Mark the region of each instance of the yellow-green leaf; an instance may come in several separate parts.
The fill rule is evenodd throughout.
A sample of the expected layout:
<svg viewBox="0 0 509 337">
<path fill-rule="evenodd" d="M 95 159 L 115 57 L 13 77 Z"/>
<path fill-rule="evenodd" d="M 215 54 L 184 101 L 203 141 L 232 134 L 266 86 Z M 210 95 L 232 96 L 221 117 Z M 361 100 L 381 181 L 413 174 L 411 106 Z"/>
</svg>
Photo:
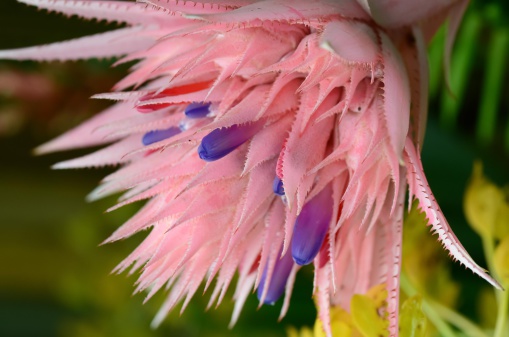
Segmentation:
<svg viewBox="0 0 509 337">
<path fill-rule="evenodd" d="M 384 284 L 378 284 L 369 289 L 367 293 L 366 292 L 366 296 L 372 299 L 374 304 L 376 308 L 380 308 L 384 305 L 387 298 L 387 292 L 386 285 Z"/>
<path fill-rule="evenodd" d="M 331 324 L 331 328 L 333 337 L 352 337 L 352 330 L 350 326 L 344 322 L 332 322 Z"/>
<path fill-rule="evenodd" d="M 287 327 L 286 331 L 287 333 L 287 337 L 299 337 L 299 332 L 295 327 L 291 326 L 289 327 Z"/>
<path fill-rule="evenodd" d="M 427 319 L 422 310 L 422 297 L 418 294 L 407 299 L 403 304 L 400 313 L 400 337 L 424 337 L 426 333 L 427 325 Z"/>
<path fill-rule="evenodd" d="M 375 337 L 388 336 L 388 322 L 380 317 L 377 311 L 377 307 L 373 299 L 372 299 L 367 296 L 357 294 L 352 297 L 351 304 L 351 314 L 353 322 L 358 331 L 362 334 L 363 337 Z"/>
<path fill-rule="evenodd" d="M 330 307 L 331 326 L 332 336 L 335 337 L 348 337 L 359 336 L 353 332 L 353 325 L 351 317 L 349 313 L 339 307 Z M 315 321 L 314 332 L 314 337 L 326 337 L 320 318 Z"/>
<path fill-rule="evenodd" d="M 482 236 L 492 236 L 494 231 L 495 221 L 501 203 L 504 197 L 503 192 L 494 184 L 484 177 L 482 169 L 482 164 L 479 162 L 475 162 L 473 173 L 465 194 L 464 203 L 465 214 L 470 225 L 476 232 Z"/>
<path fill-rule="evenodd" d="M 287 337 L 314 337 L 313 331 L 309 328 L 307 327 L 303 327 L 300 331 L 298 330 L 294 327 L 290 326 L 291 327 L 287 327 L 286 332 L 287 330 Z"/>
<path fill-rule="evenodd" d="M 497 214 L 495 218 L 494 229 L 494 234 L 497 239 L 502 239 L 509 235 L 509 186 L 505 186 L 507 187 L 502 191 L 502 199 L 500 202 Z"/>
<path fill-rule="evenodd" d="M 494 258 L 494 264 L 496 271 L 502 282 L 505 287 L 509 286 L 509 236 L 506 236 L 500 243 L 497 247 L 495 251 Z"/>
</svg>

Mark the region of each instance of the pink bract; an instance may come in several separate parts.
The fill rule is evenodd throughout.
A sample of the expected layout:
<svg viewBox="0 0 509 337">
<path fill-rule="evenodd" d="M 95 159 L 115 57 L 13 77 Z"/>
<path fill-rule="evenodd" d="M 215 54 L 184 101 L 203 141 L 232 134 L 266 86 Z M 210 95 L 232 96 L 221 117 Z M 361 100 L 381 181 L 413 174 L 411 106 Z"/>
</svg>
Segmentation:
<svg viewBox="0 0 509 337">
<path fill-rule="evenodd" d="M 348 0 L 211 0 L 203 1 L 143 0 L 138 2 L 114 1 L 21 0 L 25 3 L 70 15 L 127 23 L 127 27 L 106 33 L 38 47 L 0 51 L 0 58 L 43 60 L 73 60 L 94 57 L 121 57 L 117 63 L 139 60 L 128 75 L 116 85 L 113 92 L 94 96 L 117 101 L 113 106 L 65 134 L 37 148 L 39 153 L 103 144 L 108 146 L 87 156 L 55 164 L 55 169 L 119 165 L 119 170 L 105 178 L 102 184 L 88 197 L 92 200 L 126 190 L 115 208 L 140 200 L 148 200 L 141 210 L 114 233 L 106 242 L 122 239 L 144 229 L 152 228 L 143 243 L 117 267 L 117 271 L 142 269 L 137 291 L 148 290 L 148 299 L 161 288 L 172 285 L 167 299 L 154 321 L 156 326 L 181 299 L 185 307 L 204 279 L 208 288 L 217 279 L 209 304 L 221 301 L 234 275 L 238 273 L 232 324 L 236 321 L 247 296 L 258 287 L 261 304 L 270 296 L 272 275 L 282 278 L 286 291 L 281 316 L 286 313 L 299 264 L 278 260 L 291 248 L 294 226 L 302 208 L 325 188 L 331 191 L 330 223 L 314 244 L 321 248 L 310 256 L 315 268 L 314 294 L 326 334 L 330 336 L 329 306 L 340 305 L 347 310 L 353 294 L 362 293 L 383 282 L 389 293 L 387 308 L 390 336 L 397 336 L 402 223 L 406 189 L 425 213 L 429 224 L 452 257 L 498 288 L 498 283 L 473 261 L 451 230 L 431 192 L 422 169 L 420 151 L 426 122 L 428 76 L 426 44 L 445 19 L 449 19 L 447 55 L 467 1 L 439 0 L 430 1 Z M 276 195 L 271 188 L 275 178 L 281 180 L 285 196 Z M 184 111 L 191 103 L 201 118 L 187 118 Z M 274 269 L 278 264 L 285 264 L 285 273 Z"/>
</svg>

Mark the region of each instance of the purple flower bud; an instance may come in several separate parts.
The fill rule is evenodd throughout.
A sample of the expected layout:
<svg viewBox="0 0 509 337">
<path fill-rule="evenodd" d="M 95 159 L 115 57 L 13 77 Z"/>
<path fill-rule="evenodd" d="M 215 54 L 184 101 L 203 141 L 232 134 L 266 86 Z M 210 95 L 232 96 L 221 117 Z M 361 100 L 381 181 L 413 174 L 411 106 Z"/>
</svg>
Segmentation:
<svg viewBox="0 0 509 337">
<path fill-rule="evenodd" d="M 160 130 L 154 130 L 147 133 L 143 136 L 142 141 L 143 145 L 147 146 L 148 145 L 152 144 L 171 137 L 181 132 L 179 128 L 175 127 L 169 127 L 171 128 Z"/>
<path fill-rule="evenodd" d="M 270 282 L 268 285 L 268 289 L 264 300 L 264 304 L 268 304 L 273 305 L 281 296 L 284 292 L 287 281 L 293 266 L 294 262 L 289 251 L 285 255 L 276 261 Z M 260 301 L 263 294 L 264 290 L 267 273 L 267 267 L 266 267 L 263 274 L 261 279 L 260 284 L 257 290 L 257 296 Z"/>
<path fill-rule="evenodd" d="M 198 153 L 201 159 L 208 161 L 215 161 L 227 155 L 252 137 L 260 128 L 263 125 L 259 123 L 253 123 L 251 124 L 233 125 L 227 128 L 219 128 L 214 130 L 202 139 L 202 141 L 198 148 Z"/>
<path fill-rule="evenodd" d="M 273 182 L 273 186 L 272 187 L 275 194 L 280 196 L 284 196 L 285 194 L 283 183 L 281 179 L 277 176 L 276 176 Z"/>
<path fill-rule="evenodd" d="M 300 265 L 305 265 L 311 263 L 318 253 L 328 230 L 332 214 L 333 203 L 332 196 L 332 190 L 329 184 L 318 194 L 305 204 L 295 222 L 294 230 L 291 249 L 293 258 L 296 263 Z"/>
<path fill-rule="evenodd" d="M 196 102 L 188 105 L 185 109 L 184 113 L 185 113 L 186 117 L 191 118 L 202 118 L 207 116 L 210 112 L 209 108 L 211 104 L 209 103 L 196 103 Z"/>
</svg>

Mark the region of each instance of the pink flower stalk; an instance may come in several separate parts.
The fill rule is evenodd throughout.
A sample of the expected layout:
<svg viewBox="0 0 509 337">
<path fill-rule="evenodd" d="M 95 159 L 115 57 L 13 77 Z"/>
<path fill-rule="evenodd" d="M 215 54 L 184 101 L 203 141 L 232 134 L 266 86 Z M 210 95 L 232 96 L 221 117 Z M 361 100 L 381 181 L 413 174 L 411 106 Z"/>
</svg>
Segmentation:
<svg viewBox="0 0 509 337">
<path fill-rule="evenodd" d="M 449 19 L 448 52 L 467 2 L 462 0 L 405 1 L 337 0 L 208 0 L 204 1 L 142 0 L 143 4 L 121 1 L 21 0 L 26 3 L 65 14 L 126 23 L 127 28 L 61 43 L 0 52 L 2 59 L 67 60 L 124 56 L 116 64 L 138 60 L 131 73 L 117 84 L 112 93 L 98 94 L 95 98 L 116 100 L 115 105 L 69 132 L 37 148 L 39 153 L 103 144 L 110 144 L 90 155 L 56 164 L 57 169 L 114 165 L 122 166 L 89 195 L 90 201 L 126 190 L 115 209 L 128 203 L 149 199 L 140 211 L 105 241 L 110 243 L 151 227 L 145 240 L 116 270 L 142 269 L 137 291 L 148 290 L 148 299 L 162 287 L 170 287 L 169 296 L 154 321 L 156 326 L 181 299 L 184 309 L 204 279 L 207 288 L 217 279 L 209 304 L 221 302 L 235 273 L 239 274 L 235 295 L 234 324 L 249 293 L 258 288 L 260 303 L 273 303 L 285 292 L 281 317 L 287 312 L 294 279 L 301 265 L 313 263 L 315 270 L 314 294 L 326 334 L 331 336 L 329 307 L 337 304 L 348 310 L 351 297 L 381 283 L 386 284 L 390 336 L 397 336 L 402 220 L 406 187 L 428 218 L 428 223 L 452 257 L 498 288 L 498 283 L 473 261 L 451 230 L 431 192 L 422 169 L 420 153 L 427 113 L 427 74 L 426 43 L 445 19 Z"/>
</svg>

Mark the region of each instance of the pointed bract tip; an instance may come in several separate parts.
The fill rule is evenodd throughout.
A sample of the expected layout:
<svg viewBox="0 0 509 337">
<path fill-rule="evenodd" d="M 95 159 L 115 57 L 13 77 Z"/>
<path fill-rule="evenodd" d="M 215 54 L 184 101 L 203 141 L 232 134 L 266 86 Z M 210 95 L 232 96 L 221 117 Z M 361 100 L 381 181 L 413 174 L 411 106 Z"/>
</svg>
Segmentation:
<svg viewBox="0 0 509 337">
<path fill-rule="evenodd" d="M 38 156 L 43 155 L 48 153 L 49 151 L 46 150 L 45 145 L 46 144 L 41 144 L 43 145 L 38 146 L 30 151 L 31 155 L 36 156 Z"/>
</svg>

